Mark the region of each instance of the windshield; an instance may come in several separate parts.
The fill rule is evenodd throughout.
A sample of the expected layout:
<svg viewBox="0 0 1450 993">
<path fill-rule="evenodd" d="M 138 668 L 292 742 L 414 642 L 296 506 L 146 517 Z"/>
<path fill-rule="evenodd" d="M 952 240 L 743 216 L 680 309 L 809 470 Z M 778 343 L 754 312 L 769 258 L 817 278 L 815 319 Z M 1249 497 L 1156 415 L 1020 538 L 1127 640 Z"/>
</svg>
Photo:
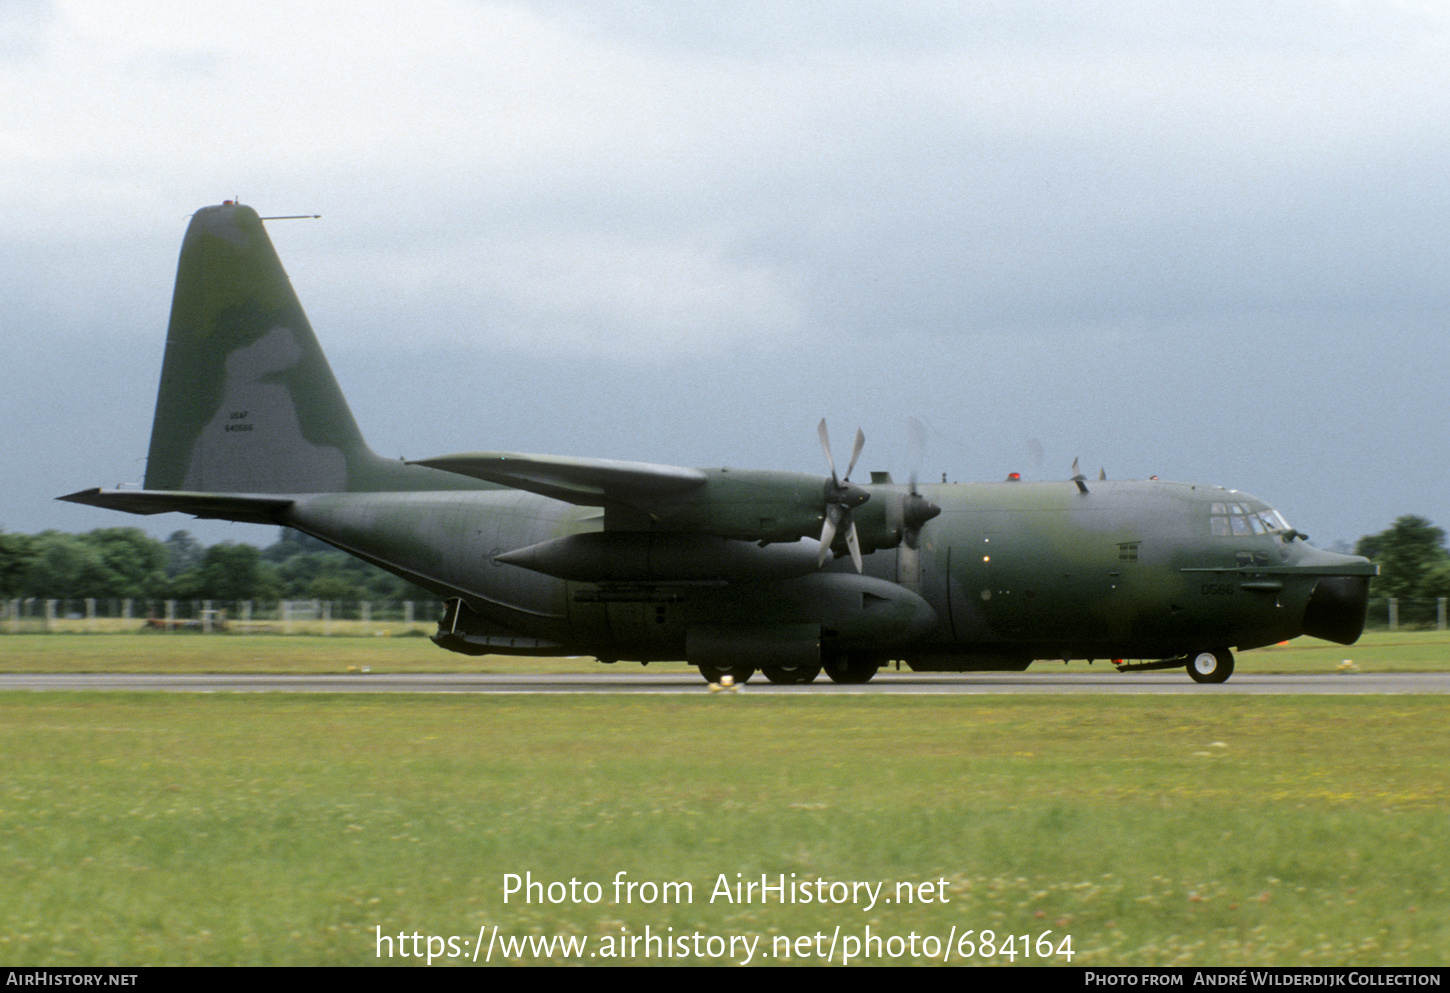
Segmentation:
<svg viewBox="0 0 1450 993">
<path fill-rule="evenodd" d="M 1211 535 L 1219 537 L 1252 536 L 1290 530 L 1290 526 L 1276 510 L 1262 505 L 1257 505 L 1244 501 L 1232 502 L 1214 502 L 1211 506 Z"/>
</svg>

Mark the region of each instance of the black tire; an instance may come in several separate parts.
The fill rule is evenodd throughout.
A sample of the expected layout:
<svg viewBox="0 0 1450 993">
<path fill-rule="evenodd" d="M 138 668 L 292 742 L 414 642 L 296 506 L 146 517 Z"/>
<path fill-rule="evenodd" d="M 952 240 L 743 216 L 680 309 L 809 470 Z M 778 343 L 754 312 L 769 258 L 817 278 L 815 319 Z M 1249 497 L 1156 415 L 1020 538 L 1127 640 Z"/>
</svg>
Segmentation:
<svg viewBox="0 0 1450 993">
<path fill-rule="evenodd" d="M 818 665 L 812 666 L 804 665 L 787 667 L 775 666 L 765 666 L 760 669 L 761 673 L 772 683 L 785 685 L 804 684 L 811 683 L 819 674 L 822 668 Z"/>
<path fill-rule="evenodd" d="M 719 683 L 723 676 L 729 675 L 737 686 L 744 684 L 756 673 L 754 667 L 745 665 L 725 666 L 699 665 L 698 669 L 707 683 Z"/>
<path fill-rule="evenodd" d="M 1234 672 L 1234 657 L 1227 648 L 1201 650 L 1189 655 L 1186 668 L 1188 673 L 1193 680 L 1200 683 L 1224 683 Z"/>
<path fill-rule="evenodd" d="M 847 656 L 834 659 L 826 663 L 825 670 L 831 681 L 840 684 L 863 684 L 869 682 L 881 667 L 878 661 Z"/>
</svg>

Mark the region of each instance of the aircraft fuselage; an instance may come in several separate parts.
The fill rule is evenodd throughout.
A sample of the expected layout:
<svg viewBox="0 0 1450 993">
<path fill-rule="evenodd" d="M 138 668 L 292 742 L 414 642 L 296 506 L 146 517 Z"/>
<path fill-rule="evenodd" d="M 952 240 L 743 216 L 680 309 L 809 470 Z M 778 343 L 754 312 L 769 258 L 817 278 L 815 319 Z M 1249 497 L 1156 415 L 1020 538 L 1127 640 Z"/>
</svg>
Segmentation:
<svg viewBox="0 0 1450 993">
<path fill-rule="evenodd" d="M 472 653 L 567 653 L 636 661 L 690 660 L 692 642 L 704 637 L 707 655 L 718 663 L 738 640 L 740 665 L 770 660 L 773 645 L 784 659 L 845 655 L 902 661 L 921 670 L 1020 668 L 1033 659 L 1158 659 L 1216 646 L 1254 648 L 1307 633 L 1345 642 L 1358 637 L 1371 569 L 1363 559 L 1316 550 L 1292 532 L 1232 527 L 1234 515 L 1210 513 L 1216 506 L 1268 512 L 1265 503 L 1218 487 L 1155 481 L 1093 481 L 1084 493 L 1070 482 L 937 484 L 919 488 L 943 512 L 921 528 L 914 548 L 903 542 L 868 553 L 859 577 L 844 556 L 817 568 L 814 540 L 769 544 L 701 536 L 695 531 L 604 532 L 604 512 L 511 489 L 297 496 L 285 522 L 460 601 L 465 609 L 437 639 L 446 647 Z M 510 552 L 553 544 L 559 551 L 523 564 L 502 561 Z M 866 486 L 877 503 L 888 503 L 904 486 Z"/>
</svg>

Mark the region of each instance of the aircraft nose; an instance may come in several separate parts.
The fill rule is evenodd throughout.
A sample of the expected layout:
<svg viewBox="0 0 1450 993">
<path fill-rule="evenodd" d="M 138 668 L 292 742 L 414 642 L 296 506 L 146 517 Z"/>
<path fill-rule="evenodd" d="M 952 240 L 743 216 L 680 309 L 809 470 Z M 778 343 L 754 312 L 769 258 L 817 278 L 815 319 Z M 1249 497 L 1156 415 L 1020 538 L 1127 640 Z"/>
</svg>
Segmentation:
<svg viewBox="0 0 1450 993">
<path fill-rule="evenodd" d="M 1320 577 L 1305 609 L 1303 629 L 1306 634 L 1341 644 L 1353 644 L 1362 633 L 1365 623 L 1370 575 L 1340 575 Z"/>
</svg>

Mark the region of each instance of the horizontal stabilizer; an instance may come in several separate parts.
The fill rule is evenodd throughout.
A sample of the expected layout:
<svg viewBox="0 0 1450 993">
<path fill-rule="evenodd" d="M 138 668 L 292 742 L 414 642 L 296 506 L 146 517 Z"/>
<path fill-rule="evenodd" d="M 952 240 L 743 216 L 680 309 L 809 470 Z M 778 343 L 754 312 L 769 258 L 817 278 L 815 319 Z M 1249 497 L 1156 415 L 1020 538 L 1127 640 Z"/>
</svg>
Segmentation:
<svg viewBox="0 0 1450 993">
<path fill-rule="evenodd" d="M 411 463 L 480 479 L 578 505 L 603 506 L 614 504 L 637 506 L 659 499 L 682 495 L 704 486 L 707 475 L 699 469 L 611 460 L 558 457 L 511 453 L 481 452 L 456 454 L 421 460 Z"/>
<path fill-rule="evenodd" d="M 107 490 L 93 488 L 57 498 L 66 501 L 143 515 L 171 512 L 187 513 L 202 519 L 219 519 L 246 523 L 279 524 L 281 513 L 293 503 L 292 499 L 284 497 L 147 490 Z"/>
</svg>

